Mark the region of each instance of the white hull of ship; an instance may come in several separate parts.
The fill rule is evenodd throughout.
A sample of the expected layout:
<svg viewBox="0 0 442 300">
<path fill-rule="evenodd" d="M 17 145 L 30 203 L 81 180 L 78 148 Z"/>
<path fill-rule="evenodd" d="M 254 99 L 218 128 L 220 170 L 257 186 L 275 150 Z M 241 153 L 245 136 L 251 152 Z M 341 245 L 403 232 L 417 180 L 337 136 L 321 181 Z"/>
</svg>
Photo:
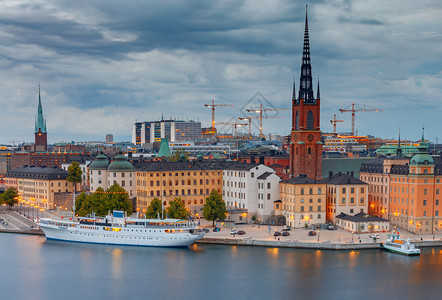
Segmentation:
<svg viewBox="0 0 442 300">
<path fill-rule="evenodd" d="M 392 246 L 386 243 L 383 243 L 383 247 L 387 250 L 392 252 L 400 254 L 405 255 L 411 256 L 420 255 L 420 249 L 410 249 L 410 250 Z"/>
<path fill-rule="evenodd" d="M 97 230 L 89 230 L 85 231 L 75 227 L 60 228 L 60 227 L 52 225 L 40 224 L 40 228 L 44 231 L 45 235 L 48 240 L 57 240 L 73 242 L 86 243 L 135 246 L 172 247 L 186 247 L 190 245 L 203 237 L 203 234 L 179 233 L 167 233 L 162 229 L 151 229 L 145 228 L 141 229 L 127 228 L 122 228 L 119 232 L 106 231 L 101 227 L 97 227 Z"/>
</svg>

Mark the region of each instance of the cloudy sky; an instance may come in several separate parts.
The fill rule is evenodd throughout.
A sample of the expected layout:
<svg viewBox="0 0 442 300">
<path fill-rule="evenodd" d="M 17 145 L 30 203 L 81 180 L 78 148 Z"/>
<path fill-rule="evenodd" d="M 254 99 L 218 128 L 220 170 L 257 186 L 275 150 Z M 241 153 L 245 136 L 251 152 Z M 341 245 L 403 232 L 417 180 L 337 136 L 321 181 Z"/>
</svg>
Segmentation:
<svg viewBox="0 0 442 300">
<path fill-rule="evenodd" d="M 43 109 L 47 122 L 49 142 L 68 141 L 104 140 L 105 133 L 114 133 L 114 140 L 130 140 L 132 124 L 136 121 L 150 121 L 161 117 L 200 120 L 203 126 L 210 126 L 211 112 L 202 105 L 212 99 L 235 106 L 219 108 L 216 112 L 217 122 L 226 121 L 242 115 L 240 109 L 259 91 L 274 108 L 290 108 L 293 79 L 299 84 L 306 1 L 285 0 L 179 1 L 53 0 L 2 0 L 0 4 L 0 82 L 1 124 L 0 143 L 33 142 L 34 119 L 37 111 L 38 85 L 40 81 Z M 338 131 L 351 131 L 351 115 L 337 112 L 353 102 L 381 109 L 385 111 L 357 113 L 356 126 L 360 134 L 369 134 L 385 138 L 395 137 L 400 126 L 403 138 L 419 139 L 424 124 L 426 138 L 442 141 L 442 70 L 442 1 L 382 0 L 326 0 L 308 2 L 311 55 L 315 86 L 319 75 L 321 90 L 321 126 L 323 131 L 332 131 L 330 121 L 335 113 L 346 122 L 338 124 Z M 278 119 L 264 120 L 264 133 L 289 134 L 291 123 L 290 111 L 280 111 Z"/>
</svg>

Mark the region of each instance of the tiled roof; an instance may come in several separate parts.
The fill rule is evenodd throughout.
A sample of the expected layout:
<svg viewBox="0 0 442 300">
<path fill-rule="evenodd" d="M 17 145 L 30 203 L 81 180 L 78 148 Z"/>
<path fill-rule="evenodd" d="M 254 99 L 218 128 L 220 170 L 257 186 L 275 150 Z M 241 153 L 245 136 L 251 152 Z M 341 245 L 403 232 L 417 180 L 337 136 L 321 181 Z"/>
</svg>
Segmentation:
<svg viewBox="0 0 442 300">
<path fill-rule="evenodd" d="M 339 173 L 334 175 L 330 178 L 326 178 L 319 181 L 318 183 L 334 184 L 339 185 L 350 185 L 348 184 L 361 185 L 361 184 L 368 185 L 365 182 L 351 176 L 347 174 L 339 174 Z"/>
<path fill-rule="evenodd" d="M 338 218 L 342 220 L 345 220 L 355 222 L 389 222 L 388 220 L 375 216 L 371 216 L 367 214 L 363 213 L 359 213 L 353 216 L 345 214 L 346 213 L 342 213 L 336 216 L 336 218 Z"/>
<path fill-rule="evenodd" d="M 282 181 L 282 183 L 295 184 L 315 184 L 319 182 L 315 180 L 307 177 L 305 176 L 296 176 L 298 177 L 291 178 L 287 180 Z"/>
<path fill-rule="evenodd" d="M 67 178 L 68 172 L 62 169 L 56 168 L 51 168 L 39 167 L 29 166 L 31 167 L 24 166 L 26 167 L 21 167 L 11 170 L 6 173 L 5 177 L 18 178 L 25 178 L 45 180 L 63 180 Z"/>
<path fill-rule="evenodd" d="M 145 162 L 137 171 L 173 171 L 202 170 L 249 170 L 259 165 L 260 164 L 251 164 L 238 162 L 228 161 L 209 160 L 205 161 L 178 162 L 165 162 L 157 161 Z"/>
<path fill-rule="evenodd" d="M 259 179 L 265 179 L 271 175 L 275 173 L 270 172 L 266 172 L 264 173 L 258 177 L 256 178 Z"/>
</svg>

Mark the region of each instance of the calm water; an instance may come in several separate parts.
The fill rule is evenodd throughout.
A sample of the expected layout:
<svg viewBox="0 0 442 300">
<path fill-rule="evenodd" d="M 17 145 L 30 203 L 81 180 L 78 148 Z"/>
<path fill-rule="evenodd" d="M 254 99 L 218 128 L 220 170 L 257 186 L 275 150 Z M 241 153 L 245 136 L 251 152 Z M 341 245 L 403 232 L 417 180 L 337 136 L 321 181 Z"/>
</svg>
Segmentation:
<svg viewBox="0 0 442 300">
<path fill-rule="evenodd" d="M 0 234 L 0 299 L 230 299 L 337 299 L 380 299 L 384 298 L 427 299 L 432 295 L 435 300 L 442 295 L 442 248 L 425 248 L 421 257 L 407 257 L 378 250 L 350 251 L 341 252 L 291 249 L 215 246 L 195 246 L 188 249 L 145 248 L 96 245 L 46 241 L 44 237 L 6 234 Z"/>
</svg>

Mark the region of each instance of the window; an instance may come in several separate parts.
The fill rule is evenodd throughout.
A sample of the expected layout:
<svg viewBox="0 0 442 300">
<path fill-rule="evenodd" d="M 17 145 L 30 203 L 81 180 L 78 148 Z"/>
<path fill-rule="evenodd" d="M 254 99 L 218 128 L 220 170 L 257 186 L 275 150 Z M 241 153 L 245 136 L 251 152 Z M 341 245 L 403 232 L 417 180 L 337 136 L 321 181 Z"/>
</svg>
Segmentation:
<svg viewBox="0 0 442 300">
<path fill-rule="evenodd" d="M 305 211 L 304 210 L 304 206 L 301 206 L 301 212 Z"/>
<path fill-rule="evenodd" d="M 365 198 L 361 197 L 360 202 L 362 205 L 364 203 L 364 199 Z"/>
<path fill-rule="evenodd" d="M 439 199 L 436 199 L 435 205 L 439 205 Z"/>
<path fill-rule="evenodd" d="M 114 171 L 113 176 L 114 177 L 116 177 L 116 173 Z"/>
<path fill-rule="evenodd" d="M 439 188 L 436 188 L 436 195 L 439 195 Z"/>
<path fill-rule="evenodd" d="M 313 211 L 313 207 L 311 206 L 309 206 L 309 211 Z"/>
<path fill-rule="evenodd" d="M 354 213 L 354 209 L 350 209 L 350 213 Z"/>
<path fill-rule="evenodd" d="M 427 195 L 427 189 L 424 189 L 424 195 Z"/>
<path fill-rule="evenodd" d="M 267 183 L 267 188 L 270 189 L 271 187 L 271 183 L 269 183 L 271 182 Z"/>
<path fill-rule="evenodd" d="M 314 120 L 313 113 L 310 109 L 310 111 L 308 111 L 307 116 L 307 130 L 313 130 L 314 128 Z"/>
<path fill-rule="evenodd" d="M 347 199 L 343 198 L 342 199 L 341 203 L 344 204 L 345 204 L 345 200 Z"/>
<path fill-rule="evenodd" d="M 321 206 L 318 206 L 318 211 L 321 211 Z"/>
<path fill-rule="evenodd" d="M 354 194 L 354 188 L 351 188 L 351 194 Z"/>
<path fill-rule="evenodd" d="M 295 130 L 298 130 L 299 128 L 299 124 L 298 126 L 299 122 L 299 117 L 298 112 L 296 112 L 295 125 Z"/>
<path fill-rule="evenodd" d="M 428 201 L 424 199 L 423 202 L 423 206 L 426 206 L 427 202 Z"/>
<path fill-rule="evenodd" d="M 301 191 L 301 195 L 304 195 L 304 189 L 302 187 Z"/>
<path fill-rule="evenodd" d="M 346 188 L 342 188 L 342 194 L 345 194 L 346 192 Z"/>
<path fill-rule="evenodd" d="M 313 189 L 311 187 L 309 190 L 309 194 L 312 195 L 313 193 Z"/>
<path fill-rule="evenodd" d="M 321 192 L 321 188 L 318 189 L 318 193 L 320 196 Z"/>
<path fill-rule="evenodd" d="M 351 198 L 350 201 L 351 204 L 354 204 L 354 198 Z"/>
</svg>

